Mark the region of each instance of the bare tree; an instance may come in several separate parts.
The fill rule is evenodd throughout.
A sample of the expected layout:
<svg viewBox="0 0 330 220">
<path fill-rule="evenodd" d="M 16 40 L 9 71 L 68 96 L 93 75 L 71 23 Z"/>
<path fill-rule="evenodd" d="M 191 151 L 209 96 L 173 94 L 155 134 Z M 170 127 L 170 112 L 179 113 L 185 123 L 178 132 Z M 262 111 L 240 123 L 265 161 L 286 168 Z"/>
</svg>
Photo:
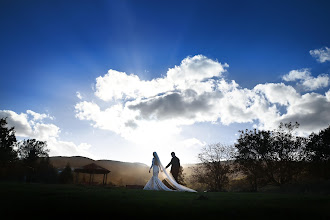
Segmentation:
<svg viewBox="0 0 330 220">
<path fill-rule="evenodd" d="M 198 157 L 201 163 L 200 163 L 194 168 L 192 176 L 194 182 L 200 183 L 208 188 L 208 190 L 217 191 L 223 191 L 225 186 L 228 184 L 229 180 L 228 176 L 232 170 L 230 164 L 231 160 L 234 158 L 235 148 L 232 146 L 227 146 L 220 143 L 212 144 L 203 147 L 200 154 L 198 154 Z"/>
</svg>

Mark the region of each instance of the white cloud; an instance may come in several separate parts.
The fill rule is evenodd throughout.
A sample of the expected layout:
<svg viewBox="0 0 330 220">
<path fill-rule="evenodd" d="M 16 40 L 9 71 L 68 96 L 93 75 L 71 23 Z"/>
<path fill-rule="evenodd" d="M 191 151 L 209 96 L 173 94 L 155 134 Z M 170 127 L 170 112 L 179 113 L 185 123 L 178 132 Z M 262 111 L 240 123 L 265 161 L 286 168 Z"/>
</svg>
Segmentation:
<svg viewBox="0 0 330 220">
<path fill-rule="evenodd" d="M 220 120 L 223 124 L 228 125 L 235 122 L 240 123 L 252 122 L 255 117 L 253 110 L 254 106 L 255 108 L 254 101 L 254 93 L 247 89 L 233 88 L 232 90 L 224 92 L 224 96 L 222 99 L 218 100 L 216 108 L 214 109 L 215 113 Z"/>
<path fill-rule="evenodd" d="M 141 82 L 138 76 L 133 74 L 129 75 L 123 72 L 119 72 L 115 70 L 109 70 L 107 74 L 103 77 L 101 76 L 96 79 L 96 90 L 95 95 L 101 99 L 105 101 L 108 101 L 114 99 L 114 100 L 126 98 L 136 98 L 139 92 L 139 89 Z"/>
<path fill-rule="evenodd" d="M 27 109 L 27 114 L 22 113 L 18 115 L 16 112 L 9 110 L 0 110 L 0 117 L 3 118 L 3 117 L 7 118 L 7 122 L 10 127 L 15 127 L 16 135 L 22 137 L 27 137 L 34 138 L 42 140 L 46 140 L 51 137 L 58 137 L 60 130 L 56 125 L 52 124 L 48 124 L 42 123 L 42 120 L 47 118 L 53 120 L 53 117 L 45 114 L 40 114 Z M 33 116 L 30 120 L 29 115 Z"/>
<path fill-rule="evenodd" d="M 76 117 L 80 119 L 81 120 L 88 120 L 97 121 L 100 110 L 99 106 L 97 104 L 85 101 L 78 103 L 75 107 L 77 111 Z"/>
<path fill-rule="evenodd" d="M 176 81 L 196 81 L 198 82 L 208 78 L 217 77 L 221 76 L 221 75 L 229 65 L 227 64 L 222 65 L 222 64 L 216 61 L 210 59 L 202 55 L 195 55 L 197 56 L 189 57 L 185 58 L 181 63 L 180 66 L 176 66 L 173 68 L 169 69 L 167 73 L 167 77 L 176 83 L 179 83 Z"/>
<path fill-rule="evenodd" d="M 52 120 L 55 118 L 47 114 L 40 114 L 35 112 L 31 110 L 29 110 L 25 111 L 29 114 L 33 116 L 33 120 L 36 121 L 42 121 L 43 119 L 47 119 L 47 118 Z"/>
<path fill-rule="evenodd" d="M 82 143 L 78 145 L 72 142 L 68 141 L 62 141 L 58 139 L 54 138 L 51 138 L 47 140 L 47 146 L 50 150 L 50 156 L 83 156 L 91 158 L 95 157 L 89 152 L 90 145 L 86 143 Z"/>
<path fill-rule="evenodd" d="M 37 139 L 43 140 L 47 140 L 52 137 L 58 137 L 60 132 L 60 128 L 53 124 L 46 124 L 38 123 L 33 126 L 33 135 L 31 135 L 31 137 L 35 137 Z"/>
<path fill-rule="evenodd" d="M 311 91 L 326 87 L 329 85 L 329 77 L 327 74 L 323 74 L 316 77 L 312 77 L 310 69 L 304 68 L 306 69 L 297 70 L 293 70 L 291 71 L 287 74 L 282 77 L 283 80 L 288 81 L 298 81 L 300 82 L 296 84 L 300 86 L 306 91 Z"/>
<path fill-rule="evenodd" d="M 50 150 L 49 155 L 52 156 L 75 156 L 77 155 L 93 157 L 87 150 L 90 148 L 90 144 L 82 143 L 78 146 L 72 142 L 61 141 L 59 137 L 61 131 L 59 127 L 54 124 L 47 124 L 42 122 L 42 120 L 48 118 L 53 120 L 53 117 L 45 114 L 41 114 L 34 112 L 30 110 L 27 111 L 28 114 L 23 113 L 17 114 L 16 112 L 9 110 L 0 110 L 0 118 L 7 118 L 8 127 L 14 127 L 16 132 L 16 136 L 19 137 L 29 139 L 35 139 L 47 142 L 47 148 Z M 29 115 L 33 116 L 30 120 Z"/>
<path fill-rule="evenodd" d="M 297 121 L 300 125 L 300 130 L 307 134 L 311 132 L 317 132 L 322 129 L 330 125 L 330 101 L 327 96 L 327 94 L 324 96 L 320 94 L 314 93 L 306 93 L 296 100 L 294 104 L 290 105 L 287 109 L 287 113 L 280 116 L 277 120 L 283 122 L 293 122 Z"/>
<path fill-rule="evenodd" d="M 33 135 L 33 130 L 28 119 L 28 115 L 23 113 L 19 114 L 16 113 L 16 112 L 9 110 L 0 110 L 0 118 L 7 118 L 7 122 L 9 127 L 15 127 L 16 134 L 17 136 L 26 137 Z"/>
<path fill-rule="evenodd" d="M 109 70 L 105 76 L 101 76 L 96 79 L 96 90 L 95 95 L 99 98 L 105 101 L 115 100 L 128 99 L 140 97 L 141 98 L 150 97 L 169 90 L 173 90 L 173 85 L 165 78 L 159 78 L 149 81 L 145 81 L 141 80 L 138 76 L 133 74 L 127 75 L 126 73 L 113 70 Z"/>
<path fill-rule="evenodd" d="M 220 77 L 226 70 L 229 64 L 222 64 L 216 61 L 214 61 L 202 55 L 197 55 L 193 57 L 188 57 L 183 60 L 179 66 L 169 69 L 165 77 L 153 79 L 149 81 L 141 80 L 138 75 L 131 74 L 129 75 L 125 73 L 110 69 L 106 75 L 98 77 L 96 80 L 96 88 L 95 95 L 99 98 L 105 101 L 128 99 L 137 99 L 149 98 L 163 93 L 180 90 L 192 89 L 199 94 L 208 91 L 212 91 L 214 80 L 211 80 L 212 77 Z"/>
<path fill-rule="evenodd" d="M 102 110 L 99 105 L 93 102 L 82 101 L 76 104 L 76 117 L 82 120 L 88 120 L 92 122 L 92 126 L 103 129 L 112 131 L 129 140 L 134 140 L 138 139 L 142 142 L 148 139 L 145 135 L 152 134 L 150 138 L 155 138 L 165 139 L 170 134 L 174 136 L 180 132 L 179 126 L 183 125 L 192 124 L 198 121 L 202 121 L 217 120 L 217 116 L 207 110 L 217 101 L 221 94 L 215 90 L 219 78 L 228 66 L 212 60 L 202 55 L 198 55 L 193 57 L 188 57 L 183 60 L 180 65 L 169 69 L 165 77 L 153 79 L 148 81 L 142 80 L 136 75 L 132 74 L 128 74 L 114 70 L 109 70 L 107 74 L 96 79 L 96 86 L 95 96 L 108 103 L 112 103 L 110 107 Z"/>
<path fill-rule="evenodd" d="M 287 74 L 282 77 L 282 79 L 286 81 L 290 81 L 303 80 L 309 77 L 310 77 L 311 74 L 310 69 L 306 68 L 298 70 L 293 70 L 291 71 Z"/>
<path fill-rule="evenodd" d="M 253 89 L 241 88 L 234 80 L 228 81 L 224 79 L 223 74 L 228 66 L 201 55 L 185 58 L 180 65 L 169 69 L 164 77 L 146 81 L 142 80 L 136 75 L 110 70 L 105 76 L 101 76 L 96 79 L 96 96 L 105 102 L 107 107 L 103 109 L 99 103 L 83 101 L 76 104 L 76 118 L 91 121 L 94 127 L 114 132 L 129 140 L 142 146 L 150 146 L 155 143 L 163 146 L 176 145 L 174 139 L 179 143 L 203 143 L 202 141 L 189 139 L 185 142 L 180 135 L 183 126 L 202 122 L 219 123 L 226 125 L 234 123 L 252 123 L 260 128 L 273 129 L 277 127 L 280 122 L 296 121 L 301 124 L 301 132 L 308 132 L 315 131 L 326 127 L 330 122 L 330 118 L 326 113 L 330 111 L 329 92 L 324 95 L 313 93 L 300 94 L 294 87 L 281 83 L 269 83 L 256 85 Z M 306 90 L 313 90 L 328 86 L 328 75 L 323 75 L 312 77 L 309 69 L 292 70 L 282 78 L 286 81 L 296 81 Z"/>
<path fill-rule="evenodd" d="M 323 47 L 323 48 L 311 50 L 309 51 L 310 55 L 317 59 L 318 62 L 323 63 L 327 61 L 330 61 L 330 48 L 326 47 Z"/>
<path fill-rule="evenodd" d="M 92 126 L 102 129 L 112 131 L 123 136 L 129 133 L 137 126 L 137 122 L 135 118 L 137 117 L 137 113 L 129 109 L 122 104 L 113 105 L 105 110 L 101 110 L 99 106 L 92 102 L 83 101 L 75 105 L 76 113 L 76 117 L 81 120 L 85 120 L 92 121 Z"/>
<path fill-rule="evenodd" d="M 229 66 L 228 64 L 222 64 L 216 61 L 210 59 L 202 55 L 197 55 L 193 57 L 188 57 L 183 60 L 179 66 L 175 66 L 174 68 L 170 68 L 167 73 L 167 78 L 173 83 L 175 88 L 181 90 L 181 91 L 189 89 L 193 90 L 199 94 L 206 92 L 212 92 L 214 88 L 214 82 L 213 77 L 221 77 L 226 70 Z"/>
<path fill-rule="evenodd" d="M 315 78 L 312 77 L 308 78 L 302 82 L 302 84 L 306 89 L 307 91 L 311 91 L 326 87 L 329 85 L 329 76 L 325 74 L 321 75 L 320 75 Z"/>
<path fill-rule="evenodd" d="M 258 84 L 258 85 L 254 87 L 254 91 L 258 94 L 260 93 L 264 94 L 265 98 L 271 103 L 278 103 L 278 104 L 287 106 L 290 104 L 294 103 L 299 97 L 300 96 L 295 89 L 291 86 L 286 85 L 283 83 L 267 83 L 265 84 Z"/>
</svg>

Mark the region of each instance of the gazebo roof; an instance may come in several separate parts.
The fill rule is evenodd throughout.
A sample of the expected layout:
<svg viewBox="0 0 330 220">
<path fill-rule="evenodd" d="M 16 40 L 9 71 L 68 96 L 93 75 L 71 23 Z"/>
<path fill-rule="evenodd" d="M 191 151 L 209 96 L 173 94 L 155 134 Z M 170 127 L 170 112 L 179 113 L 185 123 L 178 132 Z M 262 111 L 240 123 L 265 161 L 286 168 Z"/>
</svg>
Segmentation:
<svg viewBox="0 0 330 220">
<path fill-rule="evenodd" d="M 106 174 L 110 172 L 110 171 L 100 166 L 95 164 L 96 163 L 93 163 L 86 165 L 79 168 L 77 168 L 73 171 L 76 172 L 81 173 L 98 174 Z"/>
</svg>

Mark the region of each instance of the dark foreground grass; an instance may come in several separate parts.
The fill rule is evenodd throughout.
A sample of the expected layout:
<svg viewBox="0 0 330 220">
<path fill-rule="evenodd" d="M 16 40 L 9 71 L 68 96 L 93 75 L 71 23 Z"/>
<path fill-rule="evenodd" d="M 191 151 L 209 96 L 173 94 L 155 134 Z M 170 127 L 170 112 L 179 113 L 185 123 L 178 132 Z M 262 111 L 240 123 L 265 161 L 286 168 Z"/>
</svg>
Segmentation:
<svg viewBox="0 0 330 220">
<path fill-rule="evenodd" d="M 0 183 L 0 194 L 1 198 L 0 211 L 0 219 L 11 219 L 18 215 L 28 217 L 39 217 L 46 219 L 54 217 L 61 218 L 73 217 L 73 219 L 83 218 L 103 218 L 134 217 L 139 218 L 148 217 L 157 218 L 174 216 L 177 219 L 184 219 L 190 217 L 208 219 L 212 217 L 219 219 L 277 219 L 281 218 L 288 219 L 330 219 L 330 195 L 318 194 L 291 194 L 269 193 L 220 193 L 214 192 L 200 193 L 149 191 L 135 189 L 115 188 L 92 186 L 66 185 L 31 184 L 9 183 Z"/>
</svg>

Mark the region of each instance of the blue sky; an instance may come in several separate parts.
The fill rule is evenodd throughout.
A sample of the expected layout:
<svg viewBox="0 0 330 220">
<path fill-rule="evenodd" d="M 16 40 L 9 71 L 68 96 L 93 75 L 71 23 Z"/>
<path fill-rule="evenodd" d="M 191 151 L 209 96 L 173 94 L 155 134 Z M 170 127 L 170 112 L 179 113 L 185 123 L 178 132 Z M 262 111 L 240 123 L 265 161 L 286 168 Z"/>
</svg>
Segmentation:
<svg viewBox="0 0 330 220">
<path fill-rule="evenodd" d="M 83 155 L 98 159 L 147 162 L 151 159 L 152 151 L 157 151 L 164 160 L 169 160 L 171 151 L 176 151 L 183 162 L 194 162 L 199 150 L 203 145 L 215 142 L 234 143 L 238 130 L 248 128 L 272 128 L 279 122 L 291 119 L 302 120 L 302 134 L 324 128 L 330 121 L 328 117 L 323 118 L 323 123 L 310 125 L 309 121 L 322 121 L 314 118 L 329 111 L 329 91 L 330 3 L 326 1 L 40 1 L 2 1 L 0 9 L 0 56 L 1 60 L 0 71 L 2 82 L 0 94 L 2 115 L 8 117 L 11 124 L 19 129 L 18 135 L 22 138 L 43 138 L 49 142 L 53 155 Z M 116 77 L 123 77 L 130 82 L 146 82 L 147 88 L 154 79 L 164 79 L 167 88 L 151 96 L 149 91 L 142 90 L 145 84 L 130 91 L 125 88 L 125 84 L 119 85 L 115 93 L 111 81 Z M 162 127 L 159 143 L 151 143 L 148 148 L 145 141 L 138 143 L 134 141 L 135 131 L 146 126 L 144 123 L 155 123 L 155 128 Z M 193 98 L 199 103 L 206 99 L 205 93 L 214 98 L 208 100 L 208 108 L 196 108 L 195 112 L 183 111 L 194 103 L 188 102 L 187 91 L 200 90 Z M 120 130 L 101 123 L 100 114 L 107 119 L 106 110 L 118 105 L 122 107 L 117 118 L 108 118 L 110 124 L 118 119 Z M 203 89 L 205 80 L 216 86 L 223 79 L 222 85 L 230 86 L 230 93 L 222 87 L 213 88 L 211 92 Z M 164 106 L 171 104 L 174 99 L 179 102 L 177 111 L 160 113 Z M 192 78 L 184 72 L 197 70 L 210 76 L 205 78 Z M 266 111 L 252 114 L 250 106 L 260 109 L 260 105 L 255 104 L 257 99 L 259 103 L 267 102 Z M 303 104 L 309 106 L 321 106 L 302 115 L 298 110 Z M 236 106 L 225 101 L 245 98 L 251 102 Z M 273 99 L 280 96 L 279 91 L 292 94 L 287 100 Z M 247 115 L 236 116 L 233 109 L 238 109 Z M 172 141 L 163 146 L 162 137 L 169 139 L 173 137 Z M 226 103 L 221 111 L 216 112 L 216 106 L 221 109 L 221 103 Z M 126 130 L 125 125 L 133 125 L 131 130 Z M 215 100 L 213 92 L 221 95 Z M 90 109 L 100 108 L 98 114 Z M 172 68 L 176 76 L 168 74 Z M 276 118 L 270 123 L 267 117 Z M 173 83 L 174 78 L 181 83 Z M 273 111 L 274 116 L 266 115 Z M 189 77 L 188 84 L 183 81 Z M 132 87 L 138 84 L 128 84 Z"/>
</svg>

